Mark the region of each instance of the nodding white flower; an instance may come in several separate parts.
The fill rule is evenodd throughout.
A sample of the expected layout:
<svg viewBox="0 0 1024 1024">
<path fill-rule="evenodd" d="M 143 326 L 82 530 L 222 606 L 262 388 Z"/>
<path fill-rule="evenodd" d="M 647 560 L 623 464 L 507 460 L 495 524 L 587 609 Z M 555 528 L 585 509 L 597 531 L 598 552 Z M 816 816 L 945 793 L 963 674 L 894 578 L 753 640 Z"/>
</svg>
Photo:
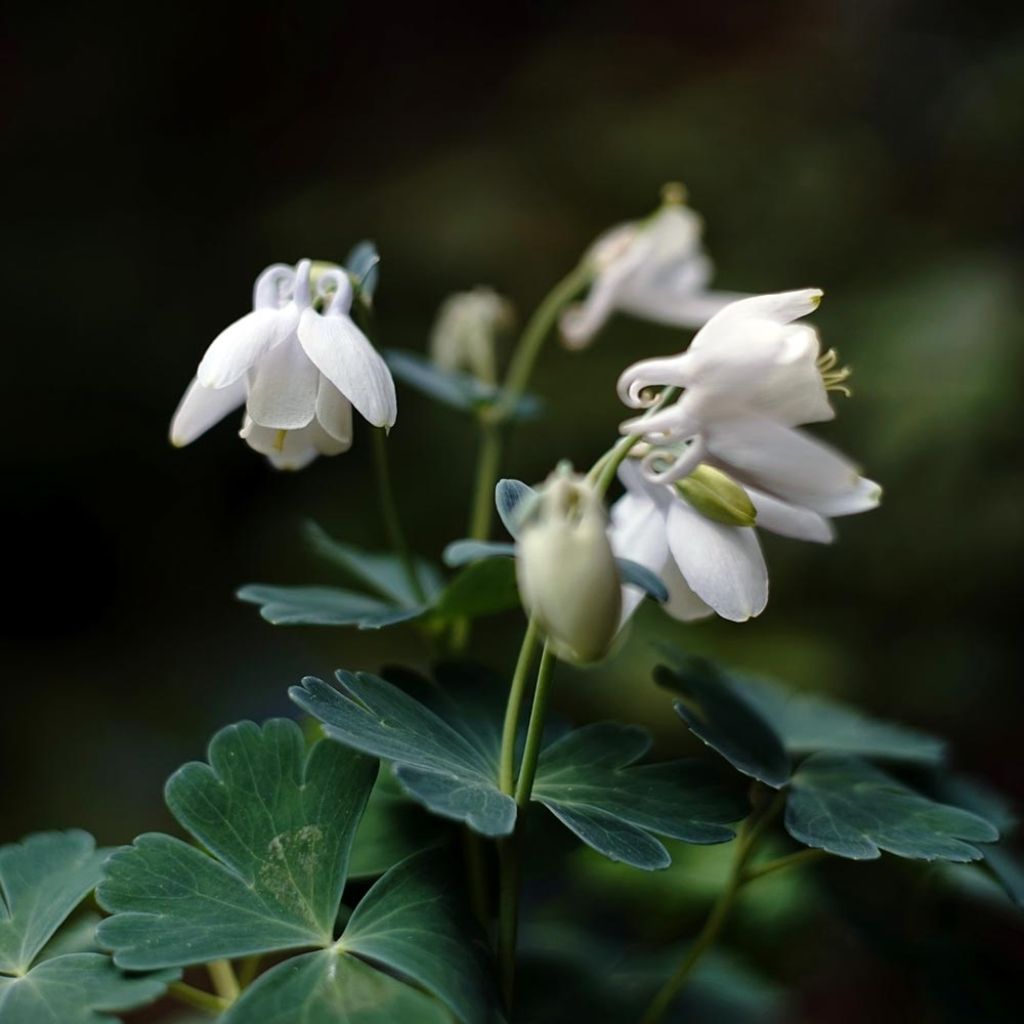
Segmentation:
<svg viewBox="0 0 1024 1024">
<path fill-rule="evenodd" d="M 210 345 L 172 420 L 171 440 L 177 447 L 189 444 L 226 415 L 243 404 L 246 408 L 240 436 L 279 469 L 300 469 L 320 454 L 331 455 L 346 451 L 352 444 L 352 407 L 374 426 L 389 428 L 395 423 L 397 411 L 394 383 L 386 364 L 349 315 L 353 298 L 352 284 L 345 270 L 332 266 L 319 269 L 314 296 L 311 286 L 312 261 L 302 259 L 294 269 L 281 263 L 265 269 L 254 284 L 253 310 L 224 329 Z"/>
<path fill-rule="evenodd" d="M 619 311 L 668 325 L 692 328 L 700 327 L 724 305 L 743 296 L 733 293 L 708 291 L 713 267 L 702 246 L 702 219 L 683 203 L 684 192 L 681 186 L 666 186 L 664 205 L 646 221 L 632 222 L 615 227 L 598 238 L 585 257 L 596 275 L 585 301 L 566 310 L 559 321 L 564 344 L 573 349 L 585 348 L 614 312 Z"/>
<path fill-rule="evenodd" d="M 453 294 L 442 303 L 432 329 L 429 344 L 431 360 L 444 370 L 467 372 L 486 384 L 493 385 L 497 383 L 496 341 L 499 334 L 511 327 L 514 317 L 512 303 L 489 287 L 479 286 L 471 290 Z"/>
<path fill-rule="evenodd" d="M 727 418 L 762 417 L 792 426 L 828 420 L 834 417 L 828 394 L 831 389 L 849 393 L 844 384 L 850 371 L 836 368 L 837 355 L 831 350 L 822 356 L 819 336 L 812 326 L 793 322 L 818 307 L 822 294 L 817 288 L 759 296 L 734 302 L 715 315 L 697 334 L 686 351 L 674 357 L 645 360 L 632 365 L 619 377 L 618 394 L 624 403 L 638 409 L 656 402 L 655 390 L 668 386 L 684 389 L 680 398 L 667 409 L 623 423 L 622 431 L 669 443 L 688 439 L 714 421 Z M 690 471 L 683 466 L 676 479 Z"/>
<path fill-rule="evenodd" d="M 561 658 L 578 662 L 596 661 L 606 654 L 618 630 L 621 617 L 621 584 L 608 536 L 608 526 L 603 500 L 585 480 L 562 466 L 552 474 L 525 511 L 520 524 L 516 557 L 517 577 L 522 603 Z"/>
</svg>

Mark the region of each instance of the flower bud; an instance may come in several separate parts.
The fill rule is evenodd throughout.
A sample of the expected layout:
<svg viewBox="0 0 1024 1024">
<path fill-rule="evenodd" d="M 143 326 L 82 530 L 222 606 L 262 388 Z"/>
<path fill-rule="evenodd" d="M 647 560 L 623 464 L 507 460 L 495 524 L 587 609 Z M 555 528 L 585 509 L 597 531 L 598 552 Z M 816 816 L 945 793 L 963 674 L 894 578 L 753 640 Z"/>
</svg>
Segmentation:
<svg viewBox="0 0 1024 1024">
<path fill-rule="evenodd" d="M 689 504 L 709 519 L 729 526 L 746 527 L 754 526 L 756 521 L 756 509 L 744 488 L 725 473 L 706 464 L 701 464 L 686 477 L 675 482 L 675 489 Z"/>
<path fill-rule="evenodd" d="M 618 630 L 621 614 L 621 582 L 607 534 L 607 520 L 603 502 L 593 488 L 567 467 L 560 467 L 539 491 L 521 521 L 517 550 L 517 578 L 524 605 L 561 658 L 582 663 L 598 660 L 606 654 Z"/>
<path fill-rule="evenodd" d="M 457 293 L 445 300 L 439 311 L 431 333 L 430 352 L 432 361 L 442 369 L 469 373 L 484 383 L 492 386 L 497 383 L 496 342 L 499 334 L 510 327 L 513 321 L 513 310 L 510 302 L 490 288 L 478 287 L 470 291 Z"/>
</svg>

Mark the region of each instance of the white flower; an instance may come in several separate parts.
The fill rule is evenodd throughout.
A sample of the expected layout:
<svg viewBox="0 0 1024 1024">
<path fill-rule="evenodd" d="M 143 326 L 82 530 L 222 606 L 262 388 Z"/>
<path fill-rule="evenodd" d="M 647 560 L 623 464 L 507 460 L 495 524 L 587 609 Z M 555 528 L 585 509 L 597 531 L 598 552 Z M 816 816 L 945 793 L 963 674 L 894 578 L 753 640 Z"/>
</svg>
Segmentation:
<svg viewBox="0 0 1024 1024">
<path fill-rule="evenodd" d="M 316 300 L 324 309 L 316 310 L 310 286 L 311 261 L 303 260 L 293 269 L 285 265 L 272 265 L 259 276 L 254 287 L 254 310 L 227 327 L 210 345 L 172 420 L 171 440 L 177 447 L 190 443 L 230 412 L 245 403 L 246 409 L 241 435 L 252 448 L 266 455 L 276 468 L 300 469 L 320 454 L 338 454 L 352 446 L 352 406 L 374 426 L 391 428 L 397 413 L 394 383 L 386 364 L 349 316 L 353 295 L 349 276 L 339 268 L 329 268 L 318 275 Z"/>
<path fill-rule="evenodd" d="M 442 303 L 432 329 L 429 348 L 432 361 L 444 370 L 468 372 L 484 383 L 494 386 L 497 382 L 496 343 L 498 334 L 510 326 L 514 318 L 511 303 L 491 288 L 479 286 L 471 290 L 451 295 Z"/>
<path fill-rule="evenodd" d="M 672 442 L 689 439 L 717 420 L 760 416 L 791 426 L 828 420 L 835 416 L 828 397 L 828 389 L 842 389 L 848 370 L 833 370 L 836 358 L 834 351 L 822 356 L 817 332 L 811 326 L 792 322 L 817 308 L 822 294 L 817 288 L 748 298 L 730 304 L 713 317 L 694 338 L 687 350 L 677 356 L 638 362 L 623 372 L 617 385 L 621 401 L 638 409 L 652 403 L 651 391 L 669 386 L 685 389 L 676 403 L 654 414 L 623 423 L 622 432 L 643 435 L 659 441 Z M 689 471 L 685 464 L 671 478 L 678 479 Z"/>
<path fill-rule="evenodd" d="M 516 561 L 518 586 L 524 606 L 561 658 L 580 662 L 595 661 L 605 655 L 618 630 L 621 616 L 621 584 L 607 532 L 607 519 L 602 499 L 584 479 L 560 467 L 545 483 L 523 516 L 518 537 Z"/>
<path fill-rule="evenodd" d="M 708 291 L 713 268 L 701 245 L 702 222 L 700 217 L 674 197 L 646 221 L 623 224 L 602 235 L 593 245 L 585 258 L 595 270 L 595 279 L 584 302 L 569 308 L 562 315 L 560 327 L 565 346 L 575 349 L 585 348 L 614 312 L 619 311 L 668 325 L 692 328 L 700 327 L 725 304 L 741 297 L 734 293 Z"/>
</svg>

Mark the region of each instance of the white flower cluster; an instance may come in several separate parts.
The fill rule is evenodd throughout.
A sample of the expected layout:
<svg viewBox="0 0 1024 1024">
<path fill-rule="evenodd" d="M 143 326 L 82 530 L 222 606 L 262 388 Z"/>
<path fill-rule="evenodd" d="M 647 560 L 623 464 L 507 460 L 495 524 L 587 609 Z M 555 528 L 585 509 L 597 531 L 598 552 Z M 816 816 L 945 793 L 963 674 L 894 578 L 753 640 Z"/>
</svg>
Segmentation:
<svg viewBox="0 0 1024 1024">
<path fill-rule="evenodd" d="M 171 441 L 177 446 L 187 445 L 232 411 L 245 404 L 241 437 L 255 450 L 267 456 L 275 468 L 302 469 L 320 454 L 332 455 L 346 451 L 352 444 L 352 407 L 375 427 L 391 428 L 398 414 L 394 384 L 387 365 L 349 315 L 353 299 L 352 284 L 346 271 L 331 264 L 317 274 L 315 293 L 311 285 L 312 261 L 303 259 L 295 267 L 279 264 L 267 268 L 255 281 L 252 311 L 225 328 L 210 345 L 171 422 Z"/>
</svg>

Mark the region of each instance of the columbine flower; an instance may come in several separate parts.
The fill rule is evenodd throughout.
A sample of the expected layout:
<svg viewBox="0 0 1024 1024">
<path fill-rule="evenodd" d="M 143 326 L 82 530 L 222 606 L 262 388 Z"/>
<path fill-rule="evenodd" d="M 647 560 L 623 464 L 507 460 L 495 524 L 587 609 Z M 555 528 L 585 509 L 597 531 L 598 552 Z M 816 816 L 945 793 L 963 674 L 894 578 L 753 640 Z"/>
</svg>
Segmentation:
<svg viewBox="0 0 1024 1024">
<path fill-rule="evenodd" d="M 479 286 L 469 291 L 457 293 L 447 298 L 441 306 L 431 332 L 430 353 L 433 362 L 444 370 L 468 372 L 484 383 L 494 386 L 497 382 L 496 343 L 499 334 L 511 326 L 513 319 L 512 304 L 489 287 Z"/>
<path fill-rule="evenodd" d="M 559 323 L 565 345 L 576 350 L 587 346 L 613 313 L 619 311 L 669 325 L 693 328 L 700 327 L 725 304 L 742 296 L 707 290 L 714 269 L 702 247 L 702 219 L 684 204 L 685 193 L 681 185 L 666 186 L 663 206 L 646 221 L 626 223 L 610 230 L 596 241 L 585 258 L 593 268 L 595 279 L 584 302 L 565 310 Z"/>
<path fill-rule="evenodd" d="M 816 289 L 750 298 L 733 303 L 714 317 L 679 357 L 643 361 L 625 371 L 618 384 L 621 398 L 635 407 L 652 404 L 651 389 L 670 386 L 684 389 L 679 401 L 662 411 L 623 423 L 622 431 L 644 437 L 643 462 L 625 464 L 619 472 L 628 494 L 613 507 L 613 544 L 617 555 L 637 561 L 660 574 L 670 592 L 669 613 L 685 620 L 715 612 L 737 622 L 761 613 L 768 597 L 767 573 L 754 529 L 755 524 L 787 537 L 826 543 L 834 539 L 831 518 L 876 508 L 882 491 L 845 457 L 795 426 L 833 418 L 827 392 L 845 389 L 848 370 L 837 370 L 834 351 L 822 356 L 816 331 L 793 321 L 816 308 L 821 295 Z M 637 606 L 635 595 L 626 594 L 627 615 Z"/>
<path fill-rule="evenodd" d="M 253 310 L 229 326 L 210 345 L 171 422 L 171 440 L 177 447 L 190 443 L 230 412 L 244 404 L 246 408 L 241 434 L 251 448 L 266 455 L 276 468 L 301 469 L 319 454 L 332 455 L 346 451 L 352 444 L 352 406 L 373 426 L 391 428 L 397 416 L 394 382 L 383 360 L 349 316 L 353 295 L 351 280 L 342 268 L 329 266 L 318 274 L 315 299 L 310 289 L 311 261 L 303 260 L 294 268 L 278 264 L 267 268 L 255 282 Z"/>
<path fill-rule="evenodd" d="M 560 467 L 547 481 L 523 515 L 517 545 L 517 579 L 523 604 L 561 658 L 586 663 L 604 657 L 617 632 L 621 616 L 621 584 L 607 532 L 607 520 L 602 499 L 581 476 L 572 474 L 567 467 Z"/>
</svg>

